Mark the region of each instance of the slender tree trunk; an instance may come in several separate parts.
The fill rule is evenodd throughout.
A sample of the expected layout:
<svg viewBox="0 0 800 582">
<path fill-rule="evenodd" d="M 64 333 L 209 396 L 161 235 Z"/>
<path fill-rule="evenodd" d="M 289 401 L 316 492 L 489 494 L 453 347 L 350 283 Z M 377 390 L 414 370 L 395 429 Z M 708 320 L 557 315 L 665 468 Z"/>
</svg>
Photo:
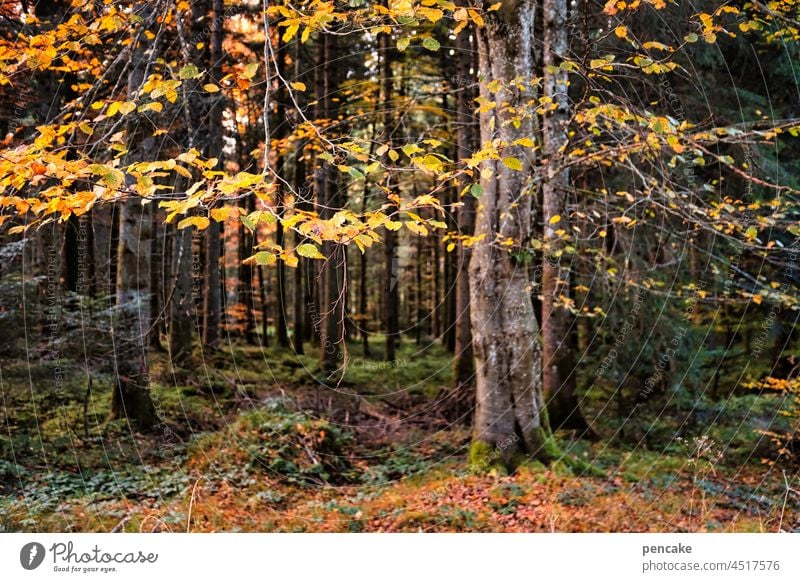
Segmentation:
<svg viewBox="0 0 800 582">
<path fill-rule="evenodd" d="M 396 359 L 396 347 L 399 331 L 398 313 L 399 305 L 398 273 L 399 263 L 397 253 L 397 233 L 389 229 L 385 229 L 384 260 L 385 273 L 384 286 L 385 331 L 386 335 L 385 360 L 391 362 Z M 383 111 L 383 133 L 382 140 L 385 145 L 390 143 L 393 124 L 392 105 L 393 80 L 390 54 L 392 50 L 391 36 L 383 33 L 380 37 L 381 78 Z M 391 188 L 391 183 L 387 183 L 387 188 Z"/>
<path fill-rule="evenodd" d="M 161 279 L 163 268 L 164 252 L 163 245 L 165 238 L 165 229 L 162 225 L 166 214 L 150 204 L 150 218 L 152 225 L 151 259 L 149 267 L 150 275 L 150 312 L 151 318 L 148 337 L 148 345 L 156 350 L 163 351 L 163 347 L 161 343 L 161 336 L 165 331 L 165 320 L 161 294 L 164 286 Z"/>
<path fill-rule="evenodd" d="M 476 235 L 484 237 L 475 244 L 470 263 L 472 332 L 476 363 L 477 401 L 470 461 L 477 467 L 496 465 L 512 468 L 527 456 L 549 461 L 558 456 L 558 448 L 549 429 L 541 382 L 541 348 L 529 290 L 529 276 L 524 259 L 532 233 L 533 192 L 531 150 L 509 144 L 503 151 L 503 157 L 520 159 L 521 169 L 515 170 L 496 160 L 484 162 L 481 182 L 483 193 L 476 214 Z M 481 143 L 499 139 L 508 144 L 534 134 L 534 122 L 531 117 L 511 112 L 515 103 L 527 103 L 536 97 L 532 91 L 534 34 L 534 0 L 506 2 L 499 10 L 489 15 L 485 26 L 477 30 L 482 97 L 498 104 L 494 110 L 481 114 Z M 499 79 L 504 87 L 494 94 L 485 86 L 488 79 Z M 511 247 L 497 243 L 511 240 Z"/>
<path fill-rule="evenodd" d="M 191 354 L 192 348 L 192 337 L 194 306 L 192 268 L 193 270 L 193 233 L 191 229 L 182 229 L 176 231 L 172 238 L 173 250 L 173 260 L 172 295 L 170 303 L 169 347 L 171 361 L 178 365 L 185 363 Z"/>
<path fill-rule="evenodd" d="M 470 279 L 468 270 L 473 249 L 460 243 L 457 247 L 457 270 L 455 296 L 455 319 L 454 378 L 456 387 L 468 390 L 474 374 L 474 357 L 472 345 L 470 301 Z M 462 160 L 472 155 L 477 145 L 477 133 L 475 129 L 475 119 L 472 113 L 475 95 L 472 85 L 473 80 L 477 81 L 477 75 L 469 75 L 475 58 L 472 56 L 473 48 L 465 31 L 457 37 L 457 54 L 456 63 L 458 91 L 456 105 L 456 135 L 458 159 Z M 457 223 L 459 235 L 472 236 L 475 228 L 475 215 L 476 199 L 469 191 L 459 199 L 463 205 L 457 209 Z M 470 185 L 466 179 L 460 183 L 460 192 Z"/>
<path fill-rule="evenodd" d="M 438 232 L 434 231 L 431 235 L 433 282 L 433 291 L 432 310 L 431 314 L 432 320 L 432 338 L 440 338 L 443 334 L 442 332 L 443 328 L 443 304 L 441 294 L 441 259 L 440 252 L 441 248 L 440 236 Z"/>
<path fill-rule="evenodd" d="M 277 282 L 276 286 L 277 296 L 275 315 L 276 338 L 278 345 L 285 348 L 289 347 L 289 341 L 287 323 L 287 296 L 285 270 L 285 265 L 283 261 L 277 261 L 276 268 Z M 286 92 L 283 83 L 279 81 L 275 95 L 276 104 L 275 115 L 276 119 L 274 137 L 279 140 L 286 137 L 288 125 L 286 121 Z M 278 34 L 276 56 L 278 72 L 281 77 L 286 78 L 285 55 L 285 45 Z M 285 187 L 281 180 L 277 180 L 276 203 L 278 217 L 284 217 Z M 276 224 L 275 239 L 278 246 L 283 249 L 285 241 L 284 227 L 280 219 Z M 276 171 L 283 176 L 286 172 L 284 156 L 276 151 L 275 161 Z"/>
<path fill-rule="evenodd" d="M 358 320 L 361 332 L 363 356 L 366 358 L 370 356 L 369 341 L 369 333 L 368 328 L 369 324 L 368 301 L 368 250 L 366 250 L 360 255 L 359 270 L 359 279 Z M 362 206 L 362 212 L 366 210 L 367 189 L 365 186 L 364 199 Z"/>
<path fill-rule="evenodd" d="M 308 260 L 300 257 L 294 273 L 294 302 L 293 345 L 296 354 L 304 354 L 304 341 L 306 337 L 304 323 L 307 307 L 304 303 L 304 275 L 308 277 Z M 303 145 L 302 141 L 296 145 L 294 157 L 294 189 L 302 197 L 305 191 L 305 165 L 302 159 L 303 151 Z M 294 237 L 295 246 L 301 244 L 302 236 L 295 232 Z M 298 208 L 307 204 L 299 200 L 295 202 Z"/>
<path fill-rule="evenodd" d="M 143 430 L 151 429 L 157 422 L 157 416 L 150 392 L 146 350 L 146 338 L 151 319 L 149 310 L 150 276 L 148 269 L 151 249 L 151 220 L 149 208 L 144 206 L 134 196 L 121 203 L 119 215 L 119 240 L 117 253 L 116 301 L 117 311 L 113 326 L 116 388 L 112 393 L 111 418 L 127 418 Z M 134 30 L 134 47 L 127 91 L 129 100 L 135 99 L 143 82 L 152 47 L 141 30 L 152 23 L 152 10 L 146 7 L 140 11 L 143 24 Z M 128 162 L 145 160 L 155 149 L 152 137 L 138 129 L 146 126 L 141 121 L 132 119 L 129 123 Z M 125 183 L 132 187 L 136 182 L 135 177 L 128 175 Z"/>
<path fill-rule="evenodd" d="M 222 232 L 221 223 L 212 220 L 205 232 L 206 237 L 204 314 L 203 329 L 203 344 L 214 348 L 219 340 L 222 305 L 220 260 L 222 251 L 221 236 Z M 222 45 L 224 22 L 224 11 L 223 0 L 213 0 L 209 40 L 209 79 L 211 83 L 219 84 L 221 75 Z M 206 151 L 209 158 L 220 158 L 222 151 L 222 102 L 219 94 L 211 94 L 208 118 L 208 140 Z"/>
<path fill-rule="evenodd" d="M 323 267 L 320 280 L 320 362 L 323 373 L 330 374 L 339 369 L 339 357 L 341 345 L 344 300 L 341 294 L 344 282 L 344 259 L 342 249 L 330 241 L 322 244 L 322 252 L 327 258 Z M 325 65 L 322 92 L 322 102 L 325 115 L 328 119 L 335 119 L 339 107 L 333 99 L 338 88 L 342 64 L 336 62 L 339 56 L 339 38 L 332 34 L 325 34 L 322 38 L 322 61 Z M 330 164 L 323 162 L 318 175 L 318 194 L 319 214 L 322 219 L 330 219 L 342 204 L 338 180 L 339 170 Z"/>
<path fill-rule="evenodd" d="M 544 115 L 543 126 L 543 155 L 546 161 L 545 180 L 542 187 L 544 244 L 542 279 L 543 388 L 552 428 L 587 430 L 588 426 L 580 411 L 575 392 L 576 365 L 570 335 L 574 330 L 574 319 L 566 305 L 570 295 L 570 275 L 568 262 L 563 260 L 566 238 L 570 233 L 567 202 L 570 177 L 567 169 L 563 168 L 564 160 L 563 152 L 568 140 L 568 123 L 570 112 L 567 71 L 561 69 L 560 64 L 568 55 L 567 0 L 543 0 L 544 36 L 543 63 L 545 96 L 551 99 L 556 108 Z"/>
<path fill-rule="evenodd" d="M 66 222 L 64 226 L 63 272 L 63 286 L 66 291 L 76 292 L 78 287 L 80 242 L 79 241 L 79 216 L 72 215 Z"/>
</svg>

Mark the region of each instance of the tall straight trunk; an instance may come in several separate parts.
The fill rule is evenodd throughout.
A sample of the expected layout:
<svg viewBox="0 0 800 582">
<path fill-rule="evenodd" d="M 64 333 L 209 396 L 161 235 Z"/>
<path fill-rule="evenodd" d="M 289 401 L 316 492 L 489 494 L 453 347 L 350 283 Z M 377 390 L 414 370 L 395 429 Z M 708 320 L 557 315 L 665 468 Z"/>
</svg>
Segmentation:
<svg viewBox="0 0 800 582">
<path fill-rule="evenodd" d="M 424 259 L 423 248 L 424 242 L 422 237 L 417 236 L 416 244 L 415 277 L 415 309 L 414 318 L 415 340 L 417 345 L 421 344 L 422 337 L 421 336 L 426 312 L 424 302 L 424 296 L 422 272 L 422 263 Z"/>
<path fill-rule="evenodd" d="M 78 288 L 80 243 L 79 238 L 79 224 L 80 218 L 72 214 L 64 225 L 63 269 L 63 285 L 65 290 L 69 291 L 76 292 Z"/>
<path fill-rule="evenodd" d="M 555 105 L 555 109 L 545 114 L 542 127 L 543 156 L 546 160 L 545 179 L 542 188 L 542 220 L 545 244 L 542 268 L 542 298 L 543 388 L 552 428 L 571 428 L 586 430 L 588 426 L 580 411 L 575 392 L 576 364 L 570 336 L 574 328 L 574 318 L 565 306 L 570 294 L 570 275 L 568 262 L 563 260 L 565 237 L 570 233 L 567 201 L 570 176 L 564 165 L 563 149 L 567 146 L 570 109 L 567 71 L 561 69 L 560 64 L 568 55 L 567 0 L 543 0 L 544 44 L 543 53 L 544 93 Z"/>
<path fill-rule="evenodd" d="M 275 315 L 276 338 L 278 345 L 285 348 L 289 348 L 289 341 L 287 325 L 287 296 L 285 270 L 285 265 L 283 261 L 278 261 L 276 265 L 277 282 L 276 287 L 277 297 Z M 275 116 L 276 122 L 273 134 L 276 139 L 283 139 L 287 136 L 286 105 L 287 96 L 284 84 L 279 81 L 275 96 L 276 102 Z M 285 53 L 286 44 L 281 41 L 281 35 L 278 35 L 276 56 L 278 72 L 282 78 L 286 78 Z M 278 216 L 283 218 L 285 201 L 285 186 L 281 180 L 277 180 L 276 207 Z M 276 223 L 275 239 L 278 246 L 283 248 L 285 241 L 284 227 L 280 219 Z M 283 176 L 285 172 L 285 160 L 284 156 L 276 152 L 275 166 L 278 173 Z"/>
<path fill-rule="evenodd" d="M 384 304 L 386 341 L 385 352 L 385 360 L 391 362 L 396 359 L 396 347 L 399 331 L 398 311 L 399 305 L 398 273 L 399 263 L 397 253 L 397 233 L 389 229 L 385 229 L 384 260 L 385 275 L 384 284 Z M 392 104 L 393 81 L 390 55 L 392 48 L 391 36 L 383 33 L 380 37 L 381 78 L 383 111 L 382 112 L 383 131 L 382 142 L 388 145 L 391 141 L 391 133 L 393 129 Z M 387 188 L 391 188 L 391 184 L 387 183 Z"/>
<path fill-rule="evenodd" d="M 219 340 L 222 305 L 220 260 L 222 251 L 221 223 L 212 220 L 205 232 L 206 255 L 205 260 L 205 286 L 203 332 L 203 344 L 214 347 Z M 209 39 L 209 82 L 219 84 L 221 76 L 222 45 L 224 22 L 224 0 L 213 0 Z M 205 149 L 207 156 L 211 158 L 219 158 L 222 153 L 222 102 L 219 94 L 210 94 L 211 101 L 207 118 L 207 143 Z"/>
<path fill-rule="evenodd" d="M 150 218 L 152 222 L 152 229 L 151 258 L 149 267 L 150 277 L 150 312 L 151 318 L 148 337 L 148 345 L 157 350 L 163 350 L 161 342 L 161 336 L 165 331 L 165 321 L 162 296 L 163 283 L 161 279 L 163 270 L 165 229 L 162 225 L 165 218 L 165 213 L 150 204 Z"/>
<path fill-rule="evenodd" d="M 97 262 L 95 242 L 94 215 L 94 210 L 91 210 L 80 217 L 79 230 L 79 241 L 82 245 L 83 251 L 85 254 L 85 262 L 79 266 L 78 289 L 78 293 L 89 296 L 93 298 L 97 296 L 97 281 L 96 277 L 97 269 Z"/>
<path fill-rule="evenodd" d="M 193 295 L 193 279 L 192 274 L 193 264 L 193 233 L 191 229 L 182 229 L 176 231 L 172 239 L 173 251 L 171 284 L 175 287 L 171 290 L 169 336 L 169 346 L 170 360 L 178 365 L 184 364 L 192 352 L 192 331 L 195 299 Z"/>
<path fill-rule="evenodd" d="M 305 333 L 304 320 L 309 318 L 303 317 L 309 308 L 304 302 L 305 295 L 304 290 L 304 275 L 308 277 L 308 260 L 300 257 L 294 273 L 294 283 L 293 344 L 295 354 L 304 354 L 304 347 Z M 303 145 L 302 141 L 295 147 L 294 162 L 294 189 L 303 197 L 305 190 L 305 165 L 302 159 L 303 151 Z M 295 232 L 294 237 L 295 247 L 302 243 L 302 234 Z M 306 206 L 305 201 L 296 200 L 296 207 Z"/>
<path fill-rule="evenodd" d="M 474 372 L 474 359 L 472 343 L 470 301 L 470 279 L 468 270 L 472 254 L 472 248 L 459 244 L 457 248 L 457 267 L 455 298 L 455 321 L 454 380 L 457 388 L 469 389 Z M 465 31 L 456 38 L 457 48 L 456 63 L 457 81 L 460 86 L 456 94 L 456 138 L 457 156 L 459 160 L 470 157 L 477 148 L 477 134 L 473 112 L 475 93 L 471 83 L 478 78 L 473 74 L 469 75 L 475 61 L 473 47 Z M 476 198 L 468 192 L 461 197 L 462 206 L 457 209 L 457 225 L 459 234 L 472 237 L 475 227 L 475 214 Z M 460 183 L 459 194 L 469 185 L 469 180 L 465 179 Z"/>
<path fill-rule="evenodd" d="M 342 249 L 332 242 L 323 242 L 322 252 L 327 258 L 320 274 L 320 362 L 322 371 L 327 374 L 331 374 L 339 368 L 340 345 L 342 336 L 342 315 L 344 307 L 341 292 L 344 281 L 344 262 Z M 322 36 L 321 62 L 325 64 L 322 88 L 322 107 L 326 118 L 335 120 L 338 107 L 333 98 L 339 86 L 341 63 L 336 62 L 339 56 L 339 38 L 333 34 L 326 34 Z M 338 168 L 323 161 L 318 171 L 317 194 L 319 214 L 322 219 L 330 219 L 342 204 L 339 191 Z"/>
<path fill-rule="evenodd" d="M 151 318 L 149 307 L 150 280 L 149 267 L 151 247 L 151 219 L 149 206 L 144 206 L 133 196 L 121 203 L 119 215 L 119 239 L 117 251 L 116 296 L 117 311 L 113 326 L 116 389 L 112 393 L 111 418 L 127 418 L 143 430 L 151 429 L 157 422 L 157 416 L 150 392 L 146 350 L 146 337 Z M 129 100 L 135 99 L 144 80 L 149 58 L 153 58 L 152 49 L 143 32 L 144 28 L 152 23 L 153 10 L 146 7 L 140 11 L 142 26 L 134 30 L 134 46 L 127 90 Z M 145 124 L 133 119 L 129 123 L 127 162 L 142 161 L 155 150 L 154 139 L 140 130 Z M 136 179 L 128 174 L 126 184 L 133 187 Z"/>
<path fill-rule="evenodd" d="M 262 339 L 261 344 L 264 347 L 268 347 L 269 343 L 268 328 L 268 309 L 267 292 L 268 282 L 265 273 L 264 265 L 257 265 L 257 276 L 259 288 L 259 296 L 262 316 L 261 321 L 261 335 Z M 253 295 L 251 289 L 251 297 Z"/>
<path fill-rule="evenodd" d="M 513 468 L 526 456 L 550 461 L 559 453 L 549 429 L 541 382 L 541 348 L 529 290 L 529 276 L 525 262 L 514 258 L 526 254 L 532 233 L 533 190 L 531 151 L 518 146 L 508 145 L 501 155 L 520 159 L 521 169 L 515 171 L 496 159 L 484 162 L 481 175 L 482 195 L 477 209 L 475 234 L 482 238 L 475 244 L 470 262 L 472 335 L 475 354 L 477 399 L 470 461 L 477 467 L 496 465 Z M 534 134 L 534 121 L 530 116 L 516 114 L 536 97 L 532 90 L 535 4 L 534 0 L 521 0 L 506 3 L 487 18 L 486 26 L 477 29 L 482 98 L 497 102 L 496 109 L 480 114 L 481 143 L 499 139 L 508 144 Z M 485 86 L 488 78 L 502 81 L 503 87 L 495 95 Z M 510 247 L 497 244 L 497 240 L 513 242 Z"/>
<path fill-rule="evenodd" d="M 238 270 L 237 301 L 244 307 L 244 334 L 246 342 L 251 345 L 256 345 L 256 335 L 255 306 L 253 291 L 253 268 L 251 263 L 244 260 L 252 254 L 254 243 L 254 235 L 244 224 L 240 222 L 238 236 Z M 255 210 L 255 204 L 254 197 L 248 196 L 242 201 L 243 207 L 248 214 Z"/>
<path fill-rule="evenodd" d="M 361 255 L 359 265 L 359 297 L 358 301 L 359 323 L 361 331 L 362 347 L 363 355 L 365 358 L 370 356 L 369 340 L 369 333 L 368 292 L 368 252 L 365 250 Z"/>
<path fill-rule="evenodd" d="M 443 306 L 441 298 L 441 263 L 440 252 L 441 248 L 440 236 L 438 232 L 434 231 L 431 238 L 432 253 L 433 287 L 433 291 L 432 310 L 431 315 L 432 319 L 431 326 L 433 338 L 438 338 L 442 336 L 443 310 Z"/>
</svg>

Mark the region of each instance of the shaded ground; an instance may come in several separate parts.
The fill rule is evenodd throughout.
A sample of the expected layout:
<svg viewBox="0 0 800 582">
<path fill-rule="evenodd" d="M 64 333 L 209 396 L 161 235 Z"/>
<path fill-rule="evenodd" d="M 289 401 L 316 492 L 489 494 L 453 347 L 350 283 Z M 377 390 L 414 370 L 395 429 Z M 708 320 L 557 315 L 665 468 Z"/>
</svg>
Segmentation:
<svg viewBox="0 0 800 582">
<path fill-rule="evenodd" d="M 412 343 L 402 346 L 396 365 L 356 357 L 354 346 L 345 381 L 333 390 L 315 381 L 314 359 L 243 347 L 196 359 L 186 370 L 172 370 L 165 357 L 156 356 L 151 364 L 162 423 L 158 434 L 133 434 L 124 421 L 106 422 L 110 379 L 94 376 L 90 392 L 78 366 L 68 369 L 69 380 L 59 394 L 45 388 L 51 365 L 47 363 L 3 362 L 2 380 L 4 411 L 0 461 L 0 528 L 4 531 L 752 531 L 800 530 L 800 503 L 795 466 L 782 457 L 776 462 L 765 430 L 780 422 L 780 399 L 774 395 L 738 395 L 721 402 L 699 401 L 690 407 L 645 409 L 619 431 L 619 420 L 605 413 L 595 423 L 604 439 L 591 444 L 566 433 L 560 435 L 565 452 L 587 460 L 607 473 L 605 478 L 574 475 L 560 462 L 548 469 L 533 464 L 510 476 L 470 474 L 465 465 L 468 425 L 443 418 L 436 397 L 450 381 L 449 356 L 435 345 L 420 353 Z M 586 409 L 590 415 L 606 409 L 600 393 L 587 395 Z"/>
</svg>

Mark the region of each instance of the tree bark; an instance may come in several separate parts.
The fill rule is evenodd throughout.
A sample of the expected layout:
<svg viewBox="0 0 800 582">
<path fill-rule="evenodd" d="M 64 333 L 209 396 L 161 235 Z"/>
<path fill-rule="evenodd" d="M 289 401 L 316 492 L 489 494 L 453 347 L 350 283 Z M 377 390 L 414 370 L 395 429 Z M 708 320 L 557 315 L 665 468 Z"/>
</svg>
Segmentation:
<svg viewBox="0 0 800 582">
<path fill-rule="evenodd" d="M 173 275 L 172 279 L 174 287 L 170 304 L 169 346 L 170 360 L 177 365 L 181 365 L 186 362 L 192 351 L 192 335 L 194 308 L 193 285 L 192 271 L 193 267 L 193 245 L 191 229 L 182 229 L 176 231 L 172 238 L 173 250 Z"/>
<path fill-rule="evenodd" d="M 339 369 L 339 359 L 342 335 L 343 305 L 344 301 L 340 294 L 344 284 L 343 251 L 334 243 L 327 241 L 322 244 L 322 252 L 327 258 L 322 268 L 320 283 L 320 365 L 324 374 L 329 375 Z M 336 62 L 339 56 L 339 40 L 335 34 L 326 34 L 322 36 L 321 62 L 325 64 L 322 91 L 322 106 L 325 117 L 335 120 L 338 106 L 333 99 L 339 86 L 341 70 L 341 64 Z M 318 171 L 317 194 L 319 214 L 322 219 L 330 219 L 338 208 L 343 207 L 339 190 L 338 169 L 327 162 L 323 162 Z"/>
<path fill-rule="evenodd" d="M 392 363 L 396 358 L 396 345 L 399 332 L 399 323 L 398 319 L 399 299 L 398 278 L 397 233 L 385 228 L 384 261 L 385 274 L 384 283 L 384 304 L 386 340 L 385 349 L 385 360 Z M 383 33 L 380 37 L 381 78 L 383 111 L 383 130 L 382 143 L 387 144 L 391 143 L 391 133 L 393 124 L 392 111 L 392 94 L 393 88 L 392 71 L 390 55 L 392 49 L 391 36 Z M 387 188 L 391 188 L 391 183 L 387 183 Z"/>
<path fill-rule="evenodd" d="M 149 306 L 150 280 L 149 265 L 151 246 L 151 219 L 149 207 L 143 206 L 138 198 L 132 197 L 122 203 L 119 214 L 119 240 L 117 249 L 116 300 L 117 311 L 113 322 L 114 354 L 114 366 L 117 386 L 112 395 L 110 416 L 116 419 L 127 418 L 143 430 L 151 429 L 157 422 L 157 414 L 151 397 L 146 352 L 147 347 L 146 338 L 151 319 Z M 153 23 L 153 10 L 146 6 L 139 11 L 143 23 L 134 30 L 134 47 L 127 89 L 128 99 L 135 99 L 143 83 L 153 48 L 143 31 Z M 128 126 L 128 162 L 145 160 L 155 149 L 153 138 L 139 129 L 147 126 L 133 116 Z M 132 176 L 126 175 L 126 185 L 133 187 L 137 180 Z"/>
<path fill-rule="evenodd" d="M 468 271 L 473 249 L 460 243 L 457 247 L 457 268 L 455 298 L 455 318 L 454 379 L 457 389 L 469 389 L 474 372 L 474 357 L 472 345 L 470 306 L 470 280 Z M 473 111 L 475 93 L 471 85 L 473 80 L 477 81 L 477 77 L 469 73 L 473 65 L 472 46 L 466 34 L 462 33 L 457 38 L 457 57 L 456 64 L 458 89 L 456 95 L 456 136 L 457 156 L 460 161 L 471 156 L 478 146 Z M 476 198 L 468 192 L 459 199 L 462 204 L 457 211 L 457 223 L 459 235 L 472 236 L 474 232 Z M 460 185 L 459 192 L 470 184 L 465 178 Z"/>
<path fill-rule="evenodd" d="M 475 234 L 484 237 L 475 244 L 470 262 L 472 331 L 476 368 L 477 401 L 470 461 L 476 467 L 498 466 L 512 469 L 529 456 L 550 462 L 558 456 L 558 448 L 549 429 L 541 382 L 541 348 L 529 288 L 529 276 L 524 257 L 529 253 L 533 205 L 532 163 L 530 150 L 512 145 L 515 140 L 534 135 L 534 119 L 523 111 L 535 96 L 532 90 L 535 4 L 533 0 L 507 2 L 487 18 L 486 25 L 477 30 L 481 79 L 499 79 L 504 87 L 493 94 L 482 81 L 480 89 L 481 97 L 498 103 L 494 110 L 480 114 L 481 143 L 499 138 L 507 145 L 501 155 L 520 159 L 521 170 L 514 170 L 496 159 L 484 162 L 481 177 L 483 193 L 477 208 Z M 511 241 L 511 247 L 501 243 Z"/>
<path fill-rule="evenodd" d="M 567 71 L 561 69 L 560 64 L 568 56 L 567 17 L 567 0 L 543 0 L 544 44 L 543 53 L 544 95 L 552 100 L 554 108 L 544 115 L 542 130 L 545 179 L 542 188 L 544 243 L 542 271 L 542 299 L 543 387 L 552 428 L 571 428 L 585 431 L 589 428 L 581 413 L 575 391 L 576 364 L 570 338 L 574 330 L 574 318 L 566 305 L 570 295 L 570 266 L 563 258 L 567 237 L 570 233 L 567 200 L 570 180 L 569 171 L 564 166 L 563 150 L 568 142 L 568 124 L 570 112 Z"/>
<path fill-rule="evenodd" d="M 203 327 L 203 342 L 206 346 L 215 347 L 219 340 L 222 305 L 220 262 L 222 251 L 221 235 L 222 231 L 221 223 L 212 220 L 205 232 L 206 237 L 204 314 Z M 209 79 L 211 83 L 219 84 L 221 75 L 222 43 L 224 23 L 224 11 L 223 0 L 213 0 L 209 39 Z M 212 94 L 207 120 L 208 128 L 205 152 L 209 158 L 219 158 L 222 153 L 222 98 L 217 94 Z"/>
</svg>

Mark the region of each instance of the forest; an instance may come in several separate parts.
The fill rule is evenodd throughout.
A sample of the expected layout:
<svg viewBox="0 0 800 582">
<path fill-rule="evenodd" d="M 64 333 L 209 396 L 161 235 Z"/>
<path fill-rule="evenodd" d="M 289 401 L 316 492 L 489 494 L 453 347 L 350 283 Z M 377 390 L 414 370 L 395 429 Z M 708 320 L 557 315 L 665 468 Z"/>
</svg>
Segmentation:
<svg viewBox="0 0 800 582">
<path fill-rule="evenodd" d="M 378 0 L 3 0 L 0 14 L 0 532 L 800 532 L 800 28 L 799 0 Z"/>
</svg>

